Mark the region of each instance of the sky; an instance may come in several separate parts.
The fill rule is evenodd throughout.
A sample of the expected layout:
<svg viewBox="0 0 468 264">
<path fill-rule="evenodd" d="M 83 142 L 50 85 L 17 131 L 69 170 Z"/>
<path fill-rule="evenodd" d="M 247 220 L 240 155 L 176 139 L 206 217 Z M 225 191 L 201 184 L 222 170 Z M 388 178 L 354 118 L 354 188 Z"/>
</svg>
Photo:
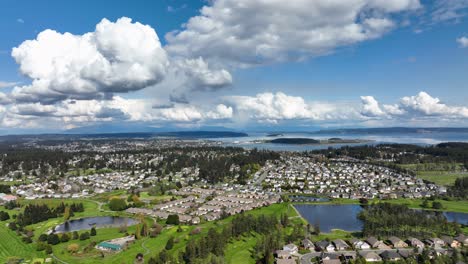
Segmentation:
<svg viewBox="0 0 468 264">
<path fill-rule="evenodd" d="M 0 0 L 0 134 L 59 132 L 89 127 L 149 127 L 172 130 L 222 127 L 239 130 L 309 130 L 344 127 L 389 127 L 393 126 L 432 127 L 437 126 L 468 127 L 468 0 L 290 0 L 286 6 L 282 0 L 189 0 L 128 1 Z"/>
</svg>

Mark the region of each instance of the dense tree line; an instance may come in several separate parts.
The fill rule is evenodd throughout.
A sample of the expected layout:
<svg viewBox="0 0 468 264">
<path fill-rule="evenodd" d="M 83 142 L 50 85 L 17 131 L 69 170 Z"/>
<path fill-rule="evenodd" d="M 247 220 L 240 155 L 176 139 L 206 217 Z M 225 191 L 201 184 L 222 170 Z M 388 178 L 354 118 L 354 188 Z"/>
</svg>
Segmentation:
<svg viewBox="0 0 468 264">
<path fill-rule="evenodd" d="M 410 209 L 405 205 L 399 205 L 387 203 L 379 203 L 375 204 L 367 205 L 363 211 L 357 217 L 364 222 L 363 233 L 364 236 L 380 236 L 384 237 L 393 236 L 409 237 L 412 236 L 422 238 L 426 238 L 444 235 L 454 235 L 461 232 L 459 224 L 448 222 L 444 215 L 440 212 L 436 212 L 421 210 Z"/>
<path fill-rule="evenodd" d="M 18 214 L 16 218 L 16 224 L 22 227 L 33 224 L 45 221 L 51 218 L 55 218 L 59 216 L 63 214 L 68 206 L 70 212 L 70 216 L 73 216 L 73 212 L 84 212 L 84 207 L 82 203 L 73 203 L 69 205 L 65 205 L 63 202 L 56 207 L 50 207 L 45 204 L 30 204 L 25 207 L 23 212 Z"/>
<path fill-rule="evenodd" d="M 55 150 L 20 147 L 0 148 L 0 162 L 2 166 L 0 173 L 4 175 L 10 172 L 20 170 L 27 174 L 42 176 L 56 176 L 63 175 L 73 169 L 78 175 L 88 171 L 101 171 L 108 170 L 120 171 L 151 170 L 157 176 L 165 176 L 188 167 L 199 168 L 199 179 L 212 183 L 222 182 L 227 179 L 233 180 L 236 175 L 239 183 L 245 183 L 252 172 L 268 160 L 279 159 L 279 154 L 272 151 L 254 149 L 250 150 L 232 147 L 174 147 L 134 150 L 120 150 L 104 153 L 92 151 L 81 151 L 72 153 Z M 161 156 L 165 156 L 161 162 L 149 162 Z M 141 162 L 137 163 L 133 162 L 132 156 L 136 156 Z M 241 169 L 233 171 L 233 165 Z"/>
<path fill-rule="evenodd" d="M 401 164 L 434 163 L 454 163 L 456 162 L 465 164 L 465 168 L 468 168 L 468 143 L 448 142 L 450 143 L 443 143 L 431 146 L 424 146 L 405 144 L 386 144 L 363 146 L 347 146 L 336 149 L 331 148 L 324 150 L 318 150 L 311 152 L 316 154 L 318 153 L 323 154 L 330 158 L 341 156 L 348 156 L 363 160 L 370 158 L 375 159 L 392 160 L 396 163 Z"/>
<path fill-rule="evenodd" d="M 449 187 L 447 195 L 453 197 L 464 199 L 468 199 L 468 177 L 459 177 L 461 178 L 457 178 L 453 186 Z"/>
<path fill-rule="evenodd" d="M 11 193 L 11 189 L 9 185 L 6 185 L 0 184 L 0 193 L 10 194 Z"/>
</svg>

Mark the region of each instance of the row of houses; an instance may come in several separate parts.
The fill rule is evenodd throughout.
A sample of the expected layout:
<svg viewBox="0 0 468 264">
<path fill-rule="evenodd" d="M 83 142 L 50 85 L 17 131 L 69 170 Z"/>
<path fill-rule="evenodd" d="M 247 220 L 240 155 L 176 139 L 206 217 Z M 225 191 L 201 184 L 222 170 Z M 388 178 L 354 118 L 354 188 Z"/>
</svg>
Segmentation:
<svg viewBox="0 0 468 264">
<path fill-rule="evenodd" d="M 450 248 L 458 248 L 468 245 L 468 236 L 461 234 L 455 237 L 443 236 L 440 238 L 430 238 L 422 240 L 412 237 L 403 240 L 397 237 L 393 236 L 384 241 L 374 237 L 370 237 L 364 240 L 353 238 L 347 241 L 347 242 L 341 239 L 336 239 L 332 241 L 325 240 L 319 241 L 314 243 L 308 239 L 302 240 L 302 247 L 311 251 L 323 251 L 327 252 L 351 250 L 351 249 L 364 250 L 368 250 L 373 249 L 382 250 L 406 248 L 417 248 L 422 249 L 426 247 L 437 248 L 449 247 Z"/>
<path fill-rule="evenodd" d="M 461 234 L 454 238 L 448 237 L 426 239 L 422 241 L 416 238 L 409 238 L 405 241 L 397 237 L 389 237 L 385 242 L 374 237 L 370 237 L 364 240 L 353 238 L 347 241 L 340 239 L 336 239 L 332 241 L 325 240 L 314 242 L 308 239 L 301 240 L 301 248 L 309 250 L 309 258 L 316 258 L 320 259 L 320 263 L 333 264 L 337 264 L 358 258 L 358 254 L 368 262 L 396 261 L 413 257 L 417 254 L 421 253 L 424 248 L 428 249 L 430 257 L 451 254 L 453 248 L 457 248 L 461 246 L 468 246 L 468 236 Z M 283 264 L 289 264 L 296 263 L 297 259 L 302 255 L 298 253 L 300 248 L 294 244 L 286 244 L 283 249 L 275 251 L 276 263 Z"/>
</svg>

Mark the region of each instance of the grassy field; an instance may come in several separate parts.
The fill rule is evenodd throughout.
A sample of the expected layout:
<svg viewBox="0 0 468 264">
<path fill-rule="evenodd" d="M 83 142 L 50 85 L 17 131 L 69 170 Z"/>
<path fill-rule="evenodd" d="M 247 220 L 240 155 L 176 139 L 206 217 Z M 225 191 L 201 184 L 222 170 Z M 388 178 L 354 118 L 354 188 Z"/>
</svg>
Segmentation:
<svg viewBox="0 0 468 264">
<path fill-rule="evenodd" d="M 444 172 L 446 171 L 417 171 L 417 177 L 427 181 L 434 182 L 435 184 L 447 186 L 453 185 L 456 179 L 461 177 L 465 177 L 468 176 L 468 173 Z"/>
<path fill-rule="evenodd" d="M 15 232 L 12 231 L 6 227 L 6 222 L 0 222 L 0 263 L 5 263 L 6 259 L 13 256 L 21 257 L 27 259 L 31 259 L 34 257 L 41 256 L 41 254 L 38 254 L 32 244 L 26 244 L 21 241 L 20 237 L 17 236 Z"/>
<path fill-rule="evenodd" d="M 212 222 L 203 222 L 197 226 L 181 226 L 183 230 L 179 232 L 177 227 L 167 227 L 155 238 L 143 238 L 137 241 L 126 250 L 118 253 L 108 253 L 104 254 L 93 248 L 86 253 L 82 250 L 93 242 L 99 243 L 105 240 L 126 236 L 119 232 L 119 228 L 105 228 L 97 230 L 97 236 L 85 241 L 75 240 L 53 246 L 54 255 L 60 259 L 70 264 L 75 263 L 85 264 L 92 263 L 132 263 L 137 253 L 144 253 L 146 260 L 157 255 L 165 246 L 168 240 L 172 237 L 177 241 L 168 253 L 177 256 L 184 250 L 189 240 L 198 238 L 207 233 L 210 228 L 221 230 L 232 221 L 233 215 L 223 220 Z M 24 244 L 16 234 L 5 226 L 6 222 L 0 222 L 0 264 L 9 256 L 18 256 L 26 259 L 45 258 L 45 253 L 36 251 L 34 244 Z M 255 234 L 246 234 L 239 240 L 230 241 L 226 249 L 225 256 L 226 263 L 254 263 L 251 253 L 261 235 Z M 73 218 L 107 215 L 125 215 L 125 213 L 111 213 L 101 210 L 106 208 L 96 201 L 83 199 L 79 200 L 73 200 L 41 199 L 43 200 L 22 201 L 23 204 L 38 203 L 44 203 L 54 206 L 60 203 L 83 202 L 86 212 L 76 214 Z M 262 215 L 277 215 L 286 214 L 293 223 L 305 223 L 304 219 L 300 217 L 291 204 L 283 203 L 260 208 L 246 213 L 257 216 Z M 44 233 L 52 227 L 63 222 L 63 218 L 56 218 L 27 227 L 35 230 L 35 240 L 42 233 Z M 449 201 L 437 200 L 442 203 L 444 210 L 468 213 L 468 201 Z M 313 236 L 312 240 L 333 239 L 339 238 L 347 239 L 353 236 L 360 235 L 340 230 L 334 230 L 330 233 Z M 421 208 L 422 199 L 396 199 L 394 200 L 385 200 L 385 202 L 405 204 L 412 208 Z M 355 204 L 359 201 L 344 199 L 336 199 L 319 204 Z M 67 252 L 68 245 L 77 243 L 80 248 L 80 252 L 74 255 Z M 128 233 L 135 233 L 135 225 L 128 227 Z M 200 234 L 191 234 L 196 227 L 201 229 Z M 147 223 L 151 224 L 154 220 L 146 218 Z M 286 229 L 287 234 L 292 230 Z M 370 202 L 377 202 L 380 200 L 374 200 Z M 104 200 L 104 196 L 99 198 Z"/>
<path fill-rule="evenodd" d="M 439 211 L 446 211 L 457 212 L 468 213 L 468 201 L 455 201 L 435 200 L 442 204 L 443 208 L 443 209 Z M 411 208 L 415 208 L 424 209 L 421 207 L 422 201 L 422 199 L 393 199 L 391 200 L 383 200 L 381 201 L 397 204 L 404 204 Z"/>
<path fill-rule="evenodd" d="M 178 232 L 176 227 L 167 227 L 155 238 L 143 238 L 137 241 L 126 250 L 118 253 L 111 253 L 101 254 L 101 252 L 93 248 L 86 253 L 82 250 L 93 242 L 98 243 L 107 240 L 125 236 L 125 234 L 119 232 L 119 228 L 105 228 L 97 229 L 97 235 L 88 240 L 83 241 L 77 240 L 73 240 L 65 243 L 61 243 L 52 247 L 54 255 L 61 260 L 71 264 L 74 263 L 86 264 L 97 263 L 109 264 L 114 263 L 132 263 L 135 257 L 139 253 L 143 253 L 146 259 L 156 255 L 163 249 L 170 238 L 174 237 L 176 243 L 169 253 L 176 256 L 185 249 L 187 242 L 191 239 L 195 239 L 207 233 L 210 228 L 221 230 L 233 220 L 232 216 L 223 220 L 212 222 L 204 222 L 197 226 L 182 226 L 182 231 Z M 6 222 L 1 222 L 0 231 L 0 263 L 2 263 L 10 256 L 17 256 L 29 260 L 37 258 L 46 258 L 45 253 L 36 251 L 36 244 L 24 244 L 17 235 L 6 227 Z M 252 263 L 254 262 L 251 256 L 251 251 L 255 245 L 259 236 L 255 234 L 250 234 L 237 241 L 233 241 L 229 243 L 226 249 L 226 258 L 229 263 Z M 275 204 L 271 206 L 262 208 L 247 212 L 248 214 L 257 215 L 277 215 L 286 214 L 290 217 L 292 221 L 299 222 L 304 221 L 297 214 L 295 210 L 288 204 Z M 91 200 L 63 200 L 64 203 L 76 202 L 82 202 L 85 207 L 85 212 L 76 214 L 73 218 L 104 215 L 124 215 L 124 213 L 111 213 L 99 211 L 99 203 Z M 36 231 L 34 240 L 36 240 L 40 234 L 63 222 L 63 218 L 56 218 L 29 226 L 27 227 Z M 49 199 L 41 199 L 43 200 L 21 201 L 24 204 L 39 203 L 43 203 L 54 206 L 62 202 L 62 200 Z M 80 248 L 79 253 L 73 255 L 68 252 L 67 247 L 71 244 L 78 244 Z M 201 228 L 200 234 L 191 234 L 192 230 L 197 227 Z M 128 233 L 135 233 L 135 226 L 129 226 Z M 147 218 L 148 224 L 154 221 Z"/>
<path fill-rule="evenodd" d="M 251 235 L 242 237 L 240 240 L 230 243 L 226 249 L 225 254 L 225 259 L 226 263 L 231 264 L 243 263 L 248 264 L 254 264 L 255 260 L 252 256 L 252 250 L 256 244 L 260 236 L 253 234 Z"/>
<path fill-rule="evenodd" d="M 464 172 L 462 163 L 425 163 L 423 164 L 403 164 L 397 165 L 403 168 L 411 170 L 416 172 L 417 177 L 437 184 L 446 186 L 453 185 L 456 179 L 460 177 L 464 177 L 468 176 L 468 173 Z"/>
</svg>

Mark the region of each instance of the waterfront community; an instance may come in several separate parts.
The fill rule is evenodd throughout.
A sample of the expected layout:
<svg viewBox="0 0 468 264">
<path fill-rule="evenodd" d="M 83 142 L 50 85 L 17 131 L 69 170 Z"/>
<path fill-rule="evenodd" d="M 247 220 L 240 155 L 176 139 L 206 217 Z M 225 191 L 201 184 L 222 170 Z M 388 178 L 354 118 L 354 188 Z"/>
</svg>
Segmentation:
<svg viewBox="0 0 468 264">
<path fill-rule="evenodd" d="M 463 258 L 466 245 L 468 211 L 463 184 L 458 180 L 446 185 L 437 184 L 422 178 L 406 165 L 391 166 L 385 157 L 391 155 L 396 162 L 404 151 L 375 146 L 363 160 L 353 153 L 361 151 L 363 147 L 357 146 L 343 154 L 336 150 L 319 150 L 311 152 L 290 152 L 224 147 L 218 140 L 144 139 L 73 139 L 49 141 L 28 139 L 15 143 L 15 149 L 4 148 L 1 161 L 0 196 L 3 235 L 17 244 L 2 243 L 2 261 L 13 263 L 26 259 L 53 262 L 113 263 L 120 261 L 147 263 L 191 263 L 192 259 L 225 263 L 324 263 L 398 261 Z M 429 154 L 440 165 L 449 164 L 463 178 L 463 160 L 451 159 L 450 164 L 444 154 Z M 386 209 L 395 222 L 390 229 L 378 225 L 388 216 L 372 214 Z M 443 147 L 444 151 L 457 151 L 465 146 L 454 145 L 450 148 Z M 404 149 L 405 159 L 413 163 L 411 151 Z M 428 218 L 424 224 L 410 220 Z M 379 151 L 379 158 L 373 158 L 373 151 Z M 408 227 L 419 231 L 409 233 Z M 402 215 L 395 213 L 411 210 Z M 384 206 L 374 212 L 374 207 Z M 208 248 L 207 252 L 197 249 Z"/>
</svg>

